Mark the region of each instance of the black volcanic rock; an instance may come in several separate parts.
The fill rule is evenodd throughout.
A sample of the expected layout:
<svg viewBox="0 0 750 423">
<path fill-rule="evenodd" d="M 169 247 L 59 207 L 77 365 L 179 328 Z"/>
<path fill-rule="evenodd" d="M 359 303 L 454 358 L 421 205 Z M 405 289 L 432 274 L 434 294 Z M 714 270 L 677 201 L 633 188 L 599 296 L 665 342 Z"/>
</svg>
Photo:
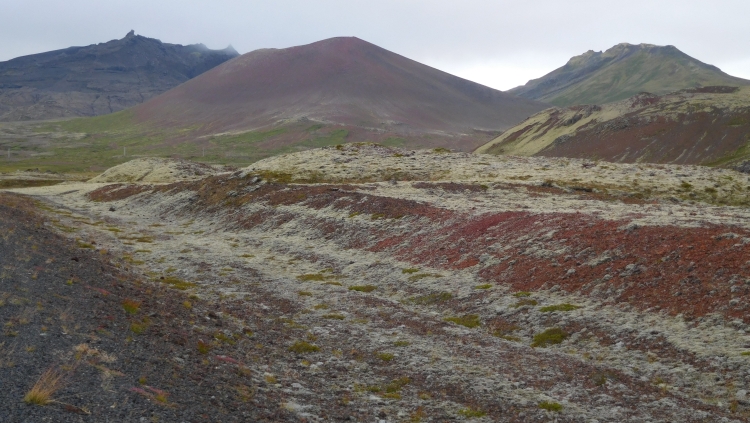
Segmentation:
<svg viewBox="0 0 750 423">
<path fill-rule="evenodd" d="M 136 35 L 132 30 L 123 39 L 82 47 L 74 47 L 21 57 L 0 63 L 0 121 L 36 120 L 74 116 L 93 116 L 114 112 L 139 104 L 239 55 L 232 47 L 222 50 L 211 50 L 201 44 L 187 46 L 163 43 L 159 40 Z"/>
</svg>

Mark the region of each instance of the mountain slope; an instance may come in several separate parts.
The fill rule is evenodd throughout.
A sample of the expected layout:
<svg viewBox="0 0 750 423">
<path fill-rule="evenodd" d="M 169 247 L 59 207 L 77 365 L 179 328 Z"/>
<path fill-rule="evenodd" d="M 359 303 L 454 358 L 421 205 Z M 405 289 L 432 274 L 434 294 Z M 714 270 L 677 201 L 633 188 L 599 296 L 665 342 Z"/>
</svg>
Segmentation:
<svg viewBox="0 0 750 423">
<path fill-rule="evenodd" d="M 589 51 L 579 56 L 574 57 L 564 66 L 540 78 L 529 81 L 526 85 L 514 88 L 510 92 L 519 96 L 546 102 L 559 106 L 566 106 L 580 104 L 599 104 L 622 100 L 644 91 L 656 94 L 663 94 L 689 88 L 717 85 L 737 86 L 748 85 L 750 81 L 728 75 L 716 67 L 699 61 L 685 54 L 673 46 L 658 46 L 647 44 L 634 45 L 621 43 L 603 52 Z"/>
<path fill-rule="evenodd" d="M 238 55 L 231 47 L 224 50 L 211 50 L 200 44 L 186 46 L 162 43 L 158 40 L 136 35 L 132 31 L 122 39 L 83 47 L 75 47 L 17 58 L 0 63 L 0 121 L 35 120 L 74 116 L 92 116 L 115 112 L 141 103 L 174 87 Z"/>
<path fill-rule="evenodd" d="M 597 106 L 573 106 L 566 108 L 551 108 L 535 115 L 478 149 L 478 153 L 575 157 L 613 161 L 719 165 L 734 165 L 750 156 L 750 87 L 706 87 L 698 89 L 685 90 L 663 96 L 644 93 L 623 101 Z"/>
<path fill-rule="evenodd" d="M 501 131 L 546 106 L 535 101 L 519 98 L 443 72 L 391 52 L 359 39 L 340 37 L 292 48 L 257 50 L 216 68 L 134 109 L 137 123 L 147 122 L 162 127 L 177 127 L 195 124 L 210 126 L 209 132 L 240 131 L 274 126 L 280 123 L 308 122 L 346 126 L 348 131 L 365 131 L 364 139 L 375 137 L 380 133 L 408 136 L 433 135 L 439 137 L 475 136 L 477 131 Z M 457 142 L 454 148 L 467 148 Z"/>
</svg>

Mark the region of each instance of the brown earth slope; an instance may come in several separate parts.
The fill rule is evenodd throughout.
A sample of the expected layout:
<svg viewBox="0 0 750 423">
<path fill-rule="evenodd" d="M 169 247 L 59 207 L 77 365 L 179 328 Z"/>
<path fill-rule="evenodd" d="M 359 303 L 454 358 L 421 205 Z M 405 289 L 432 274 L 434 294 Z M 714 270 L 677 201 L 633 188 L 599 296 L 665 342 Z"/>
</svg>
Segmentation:
<svg viewBox="0 0 750 423">
<path fill-rule="evenodd" d="M 622 162 L 644 162 L 735 166 L 750 157 L 750 87 L 705 87 L 660 96 L 644 93 L 623 101 L 610 104 L 548 109 L 520 123 L 489 143 L 476 150 L 481 153 L 573 157 Z"/>
<path fill-rule="evenodd" d="M 750 215 L 748 209 L 750 178 L 730 170 L 671 165 L 595 163 L 574 159 L 508 157 L 407 150 L 351 144 L 263 160 L 240 172 L 163 185 L 81 184 L 23 190 L 46 203 L 53 223 L 86 249 L 103 248 L 141 274 L 142 286 L 164 285 L 183 289 L 203 303 L 181 335 L 189 357 L 181 356 L 179 346 L 164 359 L 172 368 L 212 375 L 244 374 L 243 388 L 233 379 L 201 387 L 227 410 L 255 411 L 272 420 L 336 421 L 615 422 L 745 422 L 750 418 L 749 375 Z M 187 416 L 194 406 L 171 392 L 186 392 L 168 377 L 151 386 L 169 392 L 170 415 Z M 146 302 L 143 313 L 129 317 L 135 322 L 162 309 Z M 243 392 L 254 408 L 242 408 Z M 222 311 L 209 314 L 208 303 Z M 717 185 L 713 196 L 702 190 Z M 194 358 L 200 347 L 206 359 Z M 136 390 L 134 398 L 150 400 Z"/>
<path fill-rule="evenodd" d="M 134 109 L 136 122 L 167 128 L 200 126 L 208 134 L 241 132 L 263 128 L 270 129 L 279 124 L 303 122 L 302 130 L 309 130 L 312 125 L 339 125 L 350 133 L 349 140 L 376 140 L 387 136 L 453 138 L 452 147 L 468 152 L 486 132 L 501 131 L 546 106 L 538 102 L 519 98 L 446 73 L 401 56 L 354 37 L 342 37 L 284 49 L 266 49 L 254 51 L 216 68 Z"/>
<path fill-rule="evenodd" d="M 124 38 L 94 45 L 75 47 L 21 57 L 0 63 L 0 121 L 41 120 L 55 118 L 81 116 L 93 116 L 115 112 L 141 103 L 174 87 L 238 55 L 231 47 L 223 50 L 210 50 L 201 44 L 184 46 L 164 43 L 158 40 L 136 35 L 131 31 Z"/>
</svg>

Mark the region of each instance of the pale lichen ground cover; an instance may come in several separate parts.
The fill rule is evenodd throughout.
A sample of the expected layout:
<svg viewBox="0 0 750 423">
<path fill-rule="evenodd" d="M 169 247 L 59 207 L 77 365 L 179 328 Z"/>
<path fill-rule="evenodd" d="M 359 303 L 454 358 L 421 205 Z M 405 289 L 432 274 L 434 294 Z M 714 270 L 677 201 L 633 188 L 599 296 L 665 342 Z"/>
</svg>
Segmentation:
<svg viewBox="0 0 750 423">
<path fill-rule="evenodd" d="M 408 215 L 400 219 L 381 219 L 333 207 L 313 208 L 301 203 L 270 206 L 262 200 L 216 211 L 194 210 L 192 191 L 145 192 L 120 201 L 92 202 L 86 194 L 103 185 L 80 184 L 22 190 L 48 204 L 61 225 L 75 229 L 67 234 L 115 254 L 124 255 L 152 281 L 168 275 L 196 284 L 193 294 L 215 300 L 218 308 L 223 300 L 237 298 L 263 305 L 281 299 L 299 304 L 304 311 L 285 318 L 315 336 L 322 349 L 314 362 L 299 361 L 302 371 L 320 374 L 320 385 L 303 394 L 288 381 L 275 389 L 293 389 L 284 407 L 313 420 L 316 414 L 315 397 L 344 388 L 350 392 L 353 407 L 379 407 L 398 420 L 410 420 L 416 407 L 424 407 L 430 418 L 469 418 L 464 410 L 501 404 L 509 421 L 546 421 L 555 416 L 561 421 L 745 421 L 750 367 L 748 326 L 742 321 L 728 321 L 720 316 L 702 316 L 697 325 L 677 317 L 549 287 L 520 295 L 503 280 L 484 280 L 480 272 L 499 261 L 493 258 L 461 270 L 400 260 L 387 251 L 372 248 L 381 236 L 431 234 L 450 224 Z M 422 151 L 411 152 L 368 146 L 321 149 L 268 159 L 245 170 L 246 174 L 328 182 L 376 181 L 354 184 L 350 190 L 372 196 L 414 201 L 454 213 L 452 219 L 470 219 L 493 213 L 523 211 L 535 215 L 584 213 L 603 220 L 626 221 L 638 225 L 692 227 L 720 224 L 728 232 L 750 229 L 748 208 L 715 205 L 703 197 L 691 199 L 682 182 L 689 182 L 696 191 L 719 184 L 720 195 L 746 195 L 732 187 L 750 185 L 747 176 L 730 171 L 684 166 L 619 165 L 560 159 L 502 157 Z M 539 245 L 528 252 L 541 261 L 569 254 L 563 245 L 539 242 L 550 229 L 541 227 L 518 239 L 490 244 L 492 252 L 510 251 L 515 245 L 532 241 Z M 403 180 L 454 181 L 487 186 L 479 192 L 419 188 Z M 578 328 L 559 344 L 532 349 L 533 337 L 552 327 Z M 390 358 L 380 371 L 362 361 L 341 360 L 342 349 Z M 382 372 L 414 380 L 395 394 L 369 387 L 383 383 Z M 578 197 L 571 187 L 597 183 L 597 190 L 607 190 L 608 198 Z M 444 319 L 475 314 L 482 325 L 474 329 L 450 323 Z M 646 198 L 653 202 L 629 204 L 616 199 L 631 199 L 644 186 L 653 187 Z M 474 404 L 429 391 L 455 389 Z M 262 216 L 260 223 L 247 229 L 241 225 L 242 216 Z M 544 312 L 542 307 L 569 304 L 581 307 L 567 311 Z M 545 401 L 563 405 L 559 414 L 538 408 Z M 525 191 L 546 183 L 565 193 Z M 502 421 L 504 417 L 492 412 L 474 421 Z M 368 293 L 347 289 L 367 284 L 376 288 Z M 274 298 L 258 297 L 256 287 L 261 287 Z M 351 248 L 351 239 L 361 240 L 361 248 Z"/>
</svg>

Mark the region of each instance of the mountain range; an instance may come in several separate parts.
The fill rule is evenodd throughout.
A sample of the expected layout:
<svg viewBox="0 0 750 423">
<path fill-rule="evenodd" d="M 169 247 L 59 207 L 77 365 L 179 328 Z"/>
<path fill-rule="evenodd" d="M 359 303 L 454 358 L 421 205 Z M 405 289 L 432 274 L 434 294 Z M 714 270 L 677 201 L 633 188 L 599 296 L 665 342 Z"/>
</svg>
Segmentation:
<svg viewBox="0 0 750 423">
<path fill-rule="evenodd" d="M 532 80 L 522 86 L 509 90 L 509 92 L 525 98 L 542 101 L 558 106 L 568 106 L 580 104 L 601 104 L 626 99 L 643 91 L 659 95 L 685 89 L 707 86 L 739 86 L 750 85 L 750 81 L 728 75 L 716 67 L 702 62 L 687 55 L 673 46 L 659 46 L 648 44 L 633 45 L 626 43 L 621 43 L 603 52 L 590 51 L 570 59 L 567 64 L 540 78 Z"/>
<path fill-rule="evenodd" d="M 159 40 L 137 35 L 132 31 L 122 39 L 81 47 L 74 47 L 21 57 L 0 63 L 0 121 L 41 120 L 45 119 L 80 116 L 93 116 L 116 112 L 146 101 L 238 55 L 231 46 L 223 50 L 212 50 L 201 44 L 187 46 L 163 43 Z"/>
</svg>

